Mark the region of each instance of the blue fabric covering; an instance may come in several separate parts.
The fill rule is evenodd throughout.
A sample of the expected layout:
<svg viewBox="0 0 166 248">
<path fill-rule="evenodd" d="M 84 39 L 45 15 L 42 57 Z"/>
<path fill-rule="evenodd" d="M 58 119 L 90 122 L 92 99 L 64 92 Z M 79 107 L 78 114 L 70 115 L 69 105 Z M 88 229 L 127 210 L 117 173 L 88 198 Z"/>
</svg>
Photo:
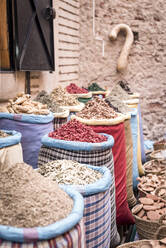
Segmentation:
<svg viewBox="0 0 166 248">
<path fill-rule="evenodd" d="M 4 113 L 0 112 L 0 119 L 2 118 L 18 121 L 29 123 L 34 123 L 39 124 L 44 123 L 48 123 L 52 121 L 53 121 L 54 117 L 52 112 L 51 111 L 49 115 L 42 115 L 26 114 L 18 114 Z"/>
<path fill-rule="evenodd" d="M 153 147 L 154 141 L 149 140 L 145 140 L 144 143 L 144 149 L 147 150 L 153 150 Z"/>
<path fill-rule="evenodd" d="M 138 169 L 137 158 L 137 145 L 138 131 L 137 114 L 137 109 L 135 108 L 133 108 L 131 112 L 131 121 L 130 119 L 131 127 L 132 134 L 133 148 L 133 188 L 136 189 L 138 183 L 136 179 L 139 175 Z"/>
<path fill-rule="evenodd" d="M 82 151 L 87 151 L 100 150 L 104 149 L 103 150 L 110 148 L 112 148 L 114 144 L 114 140 L 112 136 L 102 133 L 100 134 L 103 135 L 107 137 L 107 141 L 99 143 L 77 142 L 79 141 L 69 141 L 57 139 L 51 138 L 46 135 L 41 139 L 42 144 L 48 147 L 54 147 L 63 149 L 67 150 Z"/>
<path fill-rule="evenodd" d="M 39 151 L 41 146 L 41 138 L 46 134 L 53 130 L 53 123 L 52 121 L 48 123 L 33 123 L 20 121 L 16 121 L 11 119 L 0 118 L 0 129 L 14 130 L 21 133 L 22 134 L 21 143 L 23 151 L 23 159 L 25 163 L 30 164 L 33 168 L 37 168 L 38 156 Z"/>
<path fill-rule="evenodd" d="M 22 136 L 20 132 L 13 131 L 9 130 L 0 130 L 1 131 L 3 131 L 7 133 L 12 135 L 13 136 L 9 136 L 4 138 L 0 138 L 0 148 L 2 148 L 14 145 L 20 143 L 21 137 Z"/>
<path fill-rule="evenodd" d="M 104 192 L 109 189 L 112 183 L 112 177 L 110 171 L 107 167 L 103 166 L 101 167 L 89 165 L 84 164 L 84 166 L 88 166 L 87 167 L 97 171 L 101 173 L 103 175 L 101 179 L 97 180 L 95 183 L 86 185 L 69 185 L 67 186 L 75 189 L 79 191 L 83 196 L 87 196 L 102 192 Z"/>
<path fill-rule="evenodd" d="M 142 122 L 141 111 L 140 104 L 138 104 L 138 108 L 139 118 L 139 122 L 140 136 L 141 150 L 141 157 L 142 163 L 145 163 L 146 162 L 146 158 L 144 146 L 144 140 L 143 131 Z"/>
<path fill-rule="evenodd" d="M 36 234 L 37 232 L 38 240 L 46 240 L 54 238 L 70 230 L 80 221 L 83 216 L 84 204 L 83 198 L 80 193 L 66 186 L 60 186 L 73 200 L 74 201 L 74 205 L 72 211 L 66 218 L 44 227 L 38 227 L 29 229 L 30 232 L 31 230 L 31 234 L 29 234 L 29 241 L 33 241 L 35 237 L 36 240 Z M 24 233 L 26 229 L 28 230 L 28 228 L 17 228 L 13 227 L 0 225 L 0 239 L 8 240 L 10 241 L 23 243 L 25 241 L 24 238 Z M 28 241 L 26 238 L 26 242 Z"/>
</svg>

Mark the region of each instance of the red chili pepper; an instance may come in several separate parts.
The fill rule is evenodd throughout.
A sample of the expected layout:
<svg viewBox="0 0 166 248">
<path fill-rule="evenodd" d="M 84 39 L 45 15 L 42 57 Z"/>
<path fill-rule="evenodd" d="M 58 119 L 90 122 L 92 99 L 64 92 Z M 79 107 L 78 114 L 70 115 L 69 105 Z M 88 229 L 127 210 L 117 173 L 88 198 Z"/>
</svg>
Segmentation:
<svg viewBox="0 0 166 248">
<path fill-rule="evenodd" d="M 66 87 L 67 92 L 71 94 L 77 94 L 88 93 L 88 90 L 87 90 L 83 88 L 81 88 L 76 85 L 72 83 L 70 85 Z"/>
</svg>

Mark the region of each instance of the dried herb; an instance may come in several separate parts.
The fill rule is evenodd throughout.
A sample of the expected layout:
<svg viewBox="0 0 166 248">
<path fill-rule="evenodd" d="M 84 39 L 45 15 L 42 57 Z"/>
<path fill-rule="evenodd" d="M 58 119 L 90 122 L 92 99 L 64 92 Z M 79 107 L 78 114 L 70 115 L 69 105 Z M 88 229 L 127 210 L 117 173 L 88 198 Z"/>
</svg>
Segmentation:
<svg viewBox="0 0 166 248">
<path fill-rule="evenodd" d="M 98 143 L 106 141 L 107 139 L 104 135 L 100 135 L 94 132 L 91 127 L 89 127 L 85 125 L 74 119 L 61 126 L 60 128 L 53 132 L 49 133 L 49 137 L 56 139 L 72 141 L 76 141 L 94 143 Z"/>
<path fill-rule="evenodd" d="M 88 90 L 91 91 L 107 91 L 102 88 L 96 83 L 92 83 L 92 84 L 88 86 Z"/>
<path fill-rule="evenodd" d="M 40 174 L 53 180 L 60 184 L 65 184 L 84 185 L 94 183 L 102 177 L 102 174 L 96 170 L 94 170 L 90 168 L 75 161 L 69 160 L 55 160 L 57 161 L 52 161 L 46 164 L 41 165 L 39 171 Z"/>
<path fill-rule="evenodd" d="M 51 97 L 53 98 L 57 105 L 62 106 L 71 106 L 78 105 L 80 104 L 76 97 L 69 94 L 66 90 L 61 87 L 58 87 L 54 89 L 51 93 Z"/>
<path fill-rule="evenodd" d="M 83 88 L 78 87 L 76 84 L 72 83 L 70 85 L 66 87 L 67 92 L 71 94 L 84 94 L 88 93 L 88 90 L 87 90 Z"/>
</svg>

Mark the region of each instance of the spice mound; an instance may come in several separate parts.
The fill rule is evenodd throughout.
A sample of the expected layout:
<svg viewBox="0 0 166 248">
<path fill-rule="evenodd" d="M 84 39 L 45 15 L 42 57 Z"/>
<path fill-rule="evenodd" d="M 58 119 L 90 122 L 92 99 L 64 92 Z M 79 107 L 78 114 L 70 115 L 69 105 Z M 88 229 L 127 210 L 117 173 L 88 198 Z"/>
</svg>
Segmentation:
<svg viewBox="0 0 166 248">
<path fill-rule="evenodd" d="M 96 170 L 94 170 L 90 168 L 75 161 L 69 160 L 55 160 L 57 161 L 52 161 L 46 164 L 41 165 L 39 171 L 38 171 L 40 174 L 53 180 L 60 184 L 65 184 L 84 185 L 94 183 L 102 177 L 102 174 Z"/>
<path fill-rule="evenodd" d="M 8 104 L 7 107 L 9 113 L 14 113 L 19 114 L 23 113 L 28 114 L 43 115 L 47 115 L 49 114 L 49 110 L 47 109 L 47 105 L 34 101 L 31 100 L 31 96 L 27 94 L 21 93 L 19 93 L 14 99 L 10 99 Z"/>
<path fill-rule="evenodd" d="M 51 93 L 51 97 L 53 98 L 57 105 L 62 106 L 73 106 L 78 105 L 80 104 L 76 97 L 72 95 L 69 94 L 66 90 L 61 87 L 58 87 L 54 89 Z"/>
<path fill-rule="evenodd" d="M 118 98 L 120 97 L 114 96 L 112 94 L 107 98 L 105 100 L 109 105 L 111 107 L 117 112 L 119 112 L 123 114 L 125 114 L 131 111 L 131 107 L 130 109 L 123 101 Z"/>
<path fill-rule="evenodd" d="M 47 104 L 48 109 L 52 112 L 55 113 L 60 113 L 66 111 L 64 110 L 58 106 L 57 107 L 56 103 L 52 97 L 48 94 L 47 93 L 47 92 L 43 90 L 44 91 L 39 92 L 39 93 L 34 100 L 43 104 Z"/>
<path fill-rule="evenodd" d="M 0 138 L 4 138 L 10 136 L 12 135 L 0 130 Z"/>
<path fill-rule="evenodd" d="M 106 91 L 106 90 L 102 88 L 96 83 L 92 83 L 92 84 L 88 86 L 88 90 L 91 91 Z"/>
<path fill-rule="evenodd" d="M 107 140 L 106 136 L 95 133 L 92 129 L 92 128 L 85 125 L 74 119 L 68 122 L 60 127 L 60 128 L 53 132 L 51 132 L 49 133 L 49 137 L 56 139 L 72 141 L 76 141 L 94 143 L 98 143 L 103 142 Z"/>
<path fill-rule="evenodd" d="M 106 103 L 104 99 L 100 99 L 99 97 L 95 97 L 94 99 L 88 102 L 85 106 L 83 110 L 77 113 L 77 116 L 86 119 L 113 119 L 119 116 L 118 115 L 107 103 Z"/>
<path fill-rule="evenodd" d="M 88 93 L 88 90 L 87 90 L 83 88 L 78 87 L 76 84 L 72 83 L 70 85 L 66 87 L 67 92 L 71 94 L 84 94 Z"/>
<path fill-rule="evenodd" d="M 44 177 L 38 173 L 30 166 L 24 163 L 14 165 L 7 170 L 1 171 L 0 176 L 0 224 L 23 228 L 28 228 L 42 226 L 46 226 L 64 218 L 68 216 L 72 210 L 73 206 L 73 201 L 64 191 L 60 189 L 57 183 L 50 180 Z"/>
<path fill-rule="evenodd" d="M 121 100 L 128 100 L 129 98 L 129 97 L 128 93 L 124 90 L 123 90 L 119 84 L 116 84 L 111 91 L 111 95 L 110 93 L 111 96 L 115 96 Z"/>
</svg>

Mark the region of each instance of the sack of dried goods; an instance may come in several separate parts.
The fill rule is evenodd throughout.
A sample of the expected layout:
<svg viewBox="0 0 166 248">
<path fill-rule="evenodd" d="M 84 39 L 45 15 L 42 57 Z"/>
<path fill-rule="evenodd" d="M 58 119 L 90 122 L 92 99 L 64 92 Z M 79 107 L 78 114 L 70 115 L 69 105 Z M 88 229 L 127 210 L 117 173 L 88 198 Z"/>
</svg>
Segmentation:
<svg viewBox="0 0 166 248">
<path fill-rule="evenodd" d="M 84 99 L 90 98 L 92 97 L 92 93 L 90 92 L 88 92 L 88 90 L 84 88 L 78 87 L 76 84 L 72 83 L 66 87 L 67 92 L 72 95 L 82 98 L 86 98 Z"/>
<path fill-rule="evenodd" d="M 166 149 L 166 139 L 164 139 L 166 138 L 162 139 L 158 141 L 154 142 L 153 146 L 154 150 L 162 150 Z"/>
<path fill-rule="evenodd" d="M 76 96 L 74 96 L 70 94 L 66 91 L 67 90 L 62 88 L 62 87 L 58 87 L 56 88 L 51 92 L 51 96 L 54 100 L 59 107 L 60 105 L 63 109 L 67 109 L 72 112 L 76 112 L 82 110 L 82 109 L 84 106 L 84 104 L 79 102 Z"/>
<path fill-rule="evenodd" d="M 136 199 L 134 195 L 133 188 L 133 144 L 130 119 L 131 119 L 131 113 L 130 115 L 131 108 L 127 107 L 127 105 L 117 97 L 113 96 L 110 95 L 110 96 L 105 99 L 105 100 L 109 105 L 111 107 L 116 111 L 121 113 L 125 115 L 124 125 L 125 129 L 125 135 L 126 153 L 126 163 L 127 169 L 126 167 L 127 185 L 127 200 L 130 208 L 132 208 L 136 203 Z"/>
<path fill-rule="evenodd" d="M 11 166 L 16 163 L 20 163 L 24 161 L 23 160 L 22 147 L 20 143 L 21 137 L 21 133 L 14 131 L 4 130 L 0 130 L 0 166 L 2 170 L 3 170 L 10 167 Z"/>
<path fill-rule="evenodd" d="M 161 149 L 163 150 L 157 150 L 153 151 L 150 155 L 151 159 L 164 160 L 166 160 L 166 149 Z"/>
<path fill-rule="evenodd" d="M 88 165 L 84 165 L 72 160 L 56 160 L 50 162 L 46 164 L 41 165 L 38 171 L 40 173 L 44 176 L 49 178 L 55 181 L 60 184 L 64 184 L 79 191 L 83 195 L 84 199 L 84 220 L 86 232 L 86 242 L 87 248 L 97 247 L 100 248 L 104 247 L 109 248 L 110 246 L 111 217 L 110 194 L 111 179 L 111 175 L 109 169 L 105 167 L 101 167 Z"/>
<path fill-rule="evenodd" d="M 166 211 L 166 202 L 164 201 L 160 198 L 154 195 L 149 194 L 144 197 L 139 198 L 139 204 L 136 205 L 132 210 L 133 215 L 135 219 L 136 224 L 136 228 L 140 239 L 153 239 L 156 232 L 161 226 L 165 227 L 165 231 L 164 229 L 160 231 L 159 235 L 159 239 L 163 239 L 165 237 L 166 223 L 165 225 Z"/>
<path fill-rule="evenodd" d="M 100 87 L 99 84 L 95 83 L 93 83 L 89 85 L 87 89 L 88 89 L 88 91 L 92 92 L 93 95 L 100 95 L 104 97 L 108 95 L 109 95 L 110 92 L 107 90 Z"/>
<path fill-rule="evenodd" d="M 45 178 L 34 170 L 28 165 L 24 163 L 19 163 L 7 170 L 0 172 L 0 192 L 1 196 L 0 201 L 0 245 L 3 247 L 13 247 L 15 246 L 24 248 L 47 247 L 63 247 L 67 248 L 71 247 L 71 242 L 74 248 L 85 247 L 85 241 L 84 226 L 82 220 L 84 206 L 83 199 L 79 192 L 75 191 L 64 186 L 60 188 L 57 183 Z"/>
<path fill-rule="evenodd" d="M 34 168 L 37 167 L 37 162 L 38 154 L 41 144 L 41 137 L 47 133 L 53 130 L 53 115 L 46 107 L 46 106 L 41 103 L 37 102 L 31 100 L 29 95 L 25 95 L 21 93 L 17 95 L 17 97 L 10 101 L 8 108 L 11 113 L 0 113 L 0 129 L 5 129 L 18 131 L 22 134 L 21 143 L 23 150 L 23 161 L 33 166 Z M 26 113 L 25 111 L 26 108 Z"/>
<path fill-rule="evenodd" d="M 146 158 L 144 144 L 144 138 L 143 133 L 142 120 L 141 111 L 140 104 L 138 104 L 138 108 L 139 122 L 139 128 L 140 136 L 141 150 L 141 159 L 142 163 L 145 163 L 146 162 Z"/>
<path fill-rule="evenodd" d="M 66 110 L 58 106 L 54 100 L 46 91 L 43 90 L 36 96 L 35 101 L 37 101 L 43 103 L 43 104 L 47 104 L 48 109 L 53 113 L 54 117 L 53 123 L 54 125 L 54 130 L 55 130 L 63 124 L 67 122 L 67 118 L 69 115 L 69 110 L 66 109 Z"/>
<path fill-rule="evenodd" d="M 139 98 L 140 96 L 140 94 L 138 93 L 134 93 L 133 90 L 132 91 L 130 84 L 129 86 L 129 82 L 128 84 L 127 82 L 123 80 L 124 81 L 119 81 L 118 84 L 128 95 L 129 98 Z"/>
<path fill-rule="evenodd" d="M 113 160 L 112 149 L 114 142 L 112 136 L 104 134 L 98 134 L 93 131 L 90 127 L 88 127 L 76 120 L 72 120 L 67 123 L 63 125 L 58 129 L 56 131 L 44 136 L 42 139 L 42 146 L 39 153 L 38 165 L 39 167 L 43 164 L 53 160 L 65 159 L 70 160 L 74 160 L 80 163 L 84 164 L 88 164 L 96 166 L 106 166 L 110 171 L 112 175 L 112 180 L 110 190 L 111 212 L 111 247 L 116 246 L 120 240 L 117 232 L 116 221 L 116 214 L 115 195 L 114 172 L 114 167 Z"/>
</svg>

